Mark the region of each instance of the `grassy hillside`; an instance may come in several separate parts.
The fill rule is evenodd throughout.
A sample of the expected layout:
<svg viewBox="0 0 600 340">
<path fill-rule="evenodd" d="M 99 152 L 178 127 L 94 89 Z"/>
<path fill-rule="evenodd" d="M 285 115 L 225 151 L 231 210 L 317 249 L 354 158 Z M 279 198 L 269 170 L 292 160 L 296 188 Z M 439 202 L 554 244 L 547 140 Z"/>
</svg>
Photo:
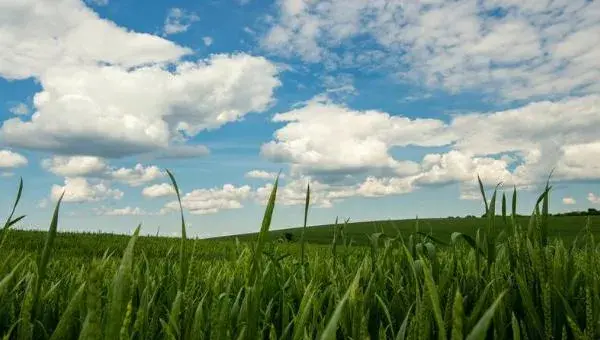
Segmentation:
<svg viewBox="0 0 600 340">
<path fill-rule="evenodd" d="M 358 245 L 369 243 L 368 235 L 379 232 L 394 237 L 399 232 L 404 236 L 416 231 L 417 225 L 417 219 L 398 220 L 359 222 L 350 223 L 338 222 L 338 228 L 342 228 L 346 238 L 351 239 Z M 418 219 L 418 227 L 421 232 L 430 233 L 435 237 L 441 240 L 448 241 L 452 232 L 459 232 L 472 235 L 477 227 L 484 226 L 488 221 L 484 218 L 439 218 L 435 219 Z M 549 237 L 562 237 L 568 244 L 586 226 L 588 216 L 549 216 Z M 305 238 L 308 243 L 319 244 L 329 244 L 333 241 L 334 225 L 308 226 L 305 233 Z M 269 233 L 269 240 L 281 238 L 287 233 L 291 233 L 293 240 L 300 240 L 302 228 L 288 228 L 290 229 L 274 230 Z M 211 240 L 225 240 L 237 237 L 240 241 L 253 240 L 256 236 L 255 232 L 254 233 L 214 238 Z M 590 216 L 590 223 L 592 234 L 600 235 L 600 216 Z M 523 227 L 527 227 L 530 217 L 519 217 L 518 221 Z M 506 226 L 499 216 L 496 221 L 498 233 Z"/>
</svg>

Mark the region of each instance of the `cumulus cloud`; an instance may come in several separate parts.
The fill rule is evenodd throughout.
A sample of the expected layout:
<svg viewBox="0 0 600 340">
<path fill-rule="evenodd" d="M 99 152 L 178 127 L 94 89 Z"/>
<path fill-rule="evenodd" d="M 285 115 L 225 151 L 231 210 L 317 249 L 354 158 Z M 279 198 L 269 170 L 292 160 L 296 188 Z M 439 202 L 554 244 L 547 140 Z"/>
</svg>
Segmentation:
<svg viewBox="0 0 600 340">
<path fill-rule="evenodd" d="M 238 209 L 243 207 L 242 202 L 251 196 L 251 187 L 246 185 L 239 187 L 229 184 L 225 184 L 222 188 L 200 189 L 194 190 L 182 196 L 182 204 L 183 208 L 188 210 L 192 214 L 209 214 L 216 213 L 221 210 Z M 179 206 L 177 201 L 171 201 L 165 205 L 161 212 L 165 213 L 178 210 Z"/>
<path fill-rule="evenodd" d="M 160 178 L 165 175 L 158 167 L 154 166 L 150 166 L 144 167 L 143 165 L 138 163 L 135 167 L 131 168 L 121 168 L 113 170 L 109 173 L 110 177 L 115 180 L 129 185 L 134 187 L 142 185 L 146 183 L 151 182 Z"/>
<path fill-rule="evenodd" d="M 590 192 L 591 193 L 588 193 L 587 199 L 590 203 L 595 204 L 600 204 L 600 197 L 596 195 L 595 194 Z"/>
<path fill-rule="evenodd" d="M 165 183 L 160 183 L 162 184 L 157 184 L 146 187 L 142 190 L 142 195 L 149 198 L 163 197 L 166 196 L 175 195 L 176 193 L 174 189 L 171 184 Z"/>
<path fill-rule="evenodd" d="M 57 175 L 68 177 L 77 177 L 94 175 L 100 175 L 108 169 L 108 165 L 104 159 L 98 157 L 88 156 L 74 156 L 70 157 L 66 156 L 55 156 L 49 159 L 44 159 L 41 164 L 44 169 Z"/>
<path fill-rule="evenodd" d="M 455 137 L 447 131 L 444 121 L 430 119 L 412 119 L 401 116 L 392 116 L 384 112 L 374 110 L 364 111 L 355 111 L 341 105 L 317 101 L 311 101 L 303 107 L 275 115 L 273 121 L 287 124 L 275 132 L 275 140 L 262 145 L 261 154 L 269 160 L 292 163 L 294 171 L 313 173 L 317 172 L 328 173 L 341 171 L 346 173 L 363 172 L 368 169 L 379 169 L 405 175 L 418 172 L 418 165 L 413 162 L 396 160 L 390 153 L 391 147 L 404 147 L 412 145 L 433 146 L 443 146 L 449 144 Z"/>
<path fill-rule="evenodd" d="M 572 197 L 564 197 L 562 200 L 563 204 L 568 205 L 572 205 L 576 204 L 576 200 Z"/>
<path fill-rule="evenodd" d="M 86 178 L 80 177 L 67 177 L 64 181 L 64 185 L 52 185 L 50 199 L 56 202 L 64 191 L 63 202 L 70 203 L 94 202 L 109 199 L 119 199 L 123 197 L 123 192 L 117 189 L 113 189 L 109 187 L 108 183 L 99 180 L 96 184 L 91 184 Z"/>
<path fill-rule="evenodd" d="M 213 42 L 213 38 L 208 36 L 206 36 L 202 38 L 203 42 L 205 46 L 211 46 Z"/>
<path fill-rule="evenodd" d="M 53 152 L 65 155 L 83 155 L 103 157 L 120 157 L 168 149 L 171 144 L 181 144 L 202 131 L 216 128 L 241 118 L 250 112 L 264 111 L 272 102 L 273 89 L 280 85 L 277 67 L 266 59 L 245 54 L 213 55 L 203 60 L 181 61 L 182 57 L 191 54 L 191 50 L 154 35 L 130 31 L 100 17 L 80 1 L 65 0 L 56 4 L 48 2 L 3 2 L 0 6 L 2 25 L 0 31 L 0 76 L 7 79 L 36 78 L 43 89 L 34 96 L 32 117 L 14 117 L 3 122 L 0 132 L 0 140 L 8 145 Z"/>
<path fill-rule="evenodd" d="M 600 96 L 589 95 L 582 97 L 570 97 L 559 100 L 536 102 L 509 110 L 455 115 L 447 121 L 439 119 L 412 119 L 376 111 L 356 111 L 332 102 L 310 101 L 299 108 L 275 115 L 273 121 L 286 123 L 274 133 L 274 140 L 262 145 L 261 154 L 269 160 L 290 164 L 292 176 L 313 175 L 326 182 L 331 182 L 326 174 L 336 174 L 344 178 L 352 177 L 355 184 L 363 180 L 364 191 L 355 193 L 366 196 L 373 195 L 406 193 L 423 186 L 461 183 L 461 198 L 477 197 L 477 175 L 481 176 L 485 186 L 492 186 L 500 182 L 506 185 L 529 189 L 543 181 L 554 167 L 553 180 L 563 181 L 600 179 L 600 165 L 593 160 L 600 159 L 600 137 L 595 126 L 600 126 Z M 402 159 L 402 153 L 391 154 L 392 147 L 433 147 L 445 147 L 448 151 L 425 154 L 420 162 Z"/>
<path fill-rule="evenodd" d="M 17 153 L 10 150 L 0 150 L 0 168 L 13 168 L 22 167 L 28 164 L 28 160 L 22 155 Z"/>
<path fill-rule="evenodd" d="M 156 166 L 145 166 L 139 163 L 131 168 L 124 167 L 118 168 L 113 167 L 108 164 L 105 159 L 93 156 L 53 156 L 52 158 L 44 159 L 41 163 L 43 168 L 52 173 L 60 176 L 69 177 L 83 177 L 117 181 L 135 187 L 154 181 L 164 176 L 161 170 Z"/>
<path fill-rule="evenodd" d="M 349 68 L 397 73 L 402 79 L 416 81 L 428 87 L 440 87 L 452 92 L 471 89 L 486 89 L 499 94 L 507 99 L 524 99 L 547 95 L 564 95 L 576 91 L 582 93 L 598 93 L 597 81 L 600 71 L 597 64 L 600 59 L 600 4 L 595 1 L 580 0 L 566 1 L 482 1 L 469 0 L 447 1 L 399 1 L 327 0 L 321 1 L 283 0 L 278 2 L 278 14 L 260 44 L 269 51 L 287 57 L 298 57 L 307 62 L 320 62 L 330 69 Z"/>
</svg>

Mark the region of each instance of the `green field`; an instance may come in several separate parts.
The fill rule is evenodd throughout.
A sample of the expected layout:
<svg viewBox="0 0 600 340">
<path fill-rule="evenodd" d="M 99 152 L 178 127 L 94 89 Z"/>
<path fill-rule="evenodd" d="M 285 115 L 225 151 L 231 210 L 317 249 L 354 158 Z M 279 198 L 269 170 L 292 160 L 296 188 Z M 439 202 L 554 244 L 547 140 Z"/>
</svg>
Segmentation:
<svg viewBox="0 0 600 340">
<path fill-rule="evenodd" d="M 487 224 L 487 218 L 436 218 L 434 219 L 423 219 L 358 222 L 350 223 L 338 222 L 338 224 L 307 227 L 305 233 L 306 242 L 314 244 L 331 244 L 335 230 L 339 229 L 339 234 L 344 233 L 346 238 L 353 241 L 357 245 L 369 245 L 369 235 L 382 232 L 392 237 L 398 234 L 405 236 L 415 232 L 417 228 L 422 232 L 429 234 L 438 239 L 449 242 L 452 232 L 459 232 L 474 236 L 476 229 Z M 587 223 L 588 216 L 549 216 L 548 221 L 549 236 L 555 238 L 559 237 L 569 244 L 577 235 L 581 233 Z M 290 228 L 288 229 L 274 230 L 269 233 L 269 240 L 275 240 L 283 238 L 287 232 L 292 235 L 292 241 L 300 240 L 303 228 Z M 214 240 L 225 240 L 236 238 L 242 241 L 250 241 L 256 238 L 256 233 L 214 238 Z M 593 234 L 600 235 L 600 216 L 590 216 L 590 229 Z M 502 217 L 498 216 L 495 223 L 499 226 L 496 233 L 501 232 L 503 226 L 509 228 L 510 222 L 504 223 Z M 526 226 L 530 217 L 518 217 L 517 222 Z"/>
<path fill-rule="evenodd" d="M 271 217 L 275 209 L 276 184 L 258 234 L 207 240 L 190 240 L 185 237 L 185 221 L 182 213 L 182 238 L 138 237 L 138 228 L 133 237 L 115 235 L 60 233 L 60 200 L 47 233 L 9 229 L 19 218 L 11 214 L 0 234 L 0 334 L 5 339 L 385 339 L 598 339 L 600 335 L 600 249 L 593 240 L 598 231 L 598 218 L 548 216 L 548 190 L 542 194 L 535 214 L 528 218 L 517 217 L 514 209 L 503 204 L 504 217 L 489 218 L 420 220 L 417 228 L 415 220 L 341 225 L 269 231 Z M 495 215 L 496 198 L 494 194 L 487 205 L 490 217 Z M 293 242 L 280 242 L 287 232 L 291 233 Z"/>
</svg>

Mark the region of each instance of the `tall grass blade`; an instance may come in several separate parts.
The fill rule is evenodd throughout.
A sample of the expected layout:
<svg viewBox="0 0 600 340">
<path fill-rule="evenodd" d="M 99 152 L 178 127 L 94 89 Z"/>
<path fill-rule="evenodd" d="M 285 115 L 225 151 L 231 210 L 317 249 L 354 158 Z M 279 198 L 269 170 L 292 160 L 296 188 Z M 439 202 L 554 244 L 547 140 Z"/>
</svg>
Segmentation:
<svg viewBox="0 0 600 340">
<path fill-rule="evenodd" d="M 38 258 L 36 283 L 33 298 L 33 306 L 35 306 L 34 313 L 32 316 L 32 321 L 35 316 L 35 314 L 39 308 L 39 304 L 38 303 L 42 285 L 46 275 L 47 266 L 50 259 L 51 251 L 57 231 L 59 211 L 61 202 L 64 196 L 64 191 L 59 198 L 55 207 L 52 219 L 43 249 Z"/>
<path fill-rule="evenodd" d="M 276 196 L 279 180 L 280 174 L 278 174 L 275 181 L 271 192 L 269 198 L 265 211 L 262 222 L 261 227 L 254 250 L 250 271 L 248 278 L 248 284 L 253 283 L 256 277 L 261 256 L 262 256 L 262 251 L 267 238 L 267 236 L 270 226 L 275 206 Z"/>
<path fill-rule="evenodd" d="M 183 292 L 186 286 L 188 271 L 188 261 L 186 240 L 187 240 L 185 221 L 179 188 L 173 175 L 168 169 L 165 169 L 175 190 L 177 197 L 180 211 L 181 223 L 180 263 L 180 271 L 179 284 L 178 289 Z"/>
<path fill-rule="evenodd" d="M 469 334 L 465 340 L 485 340 L 487 332 L 490 324 L 498 306 L 501 300 L 506 293 L 506 290 L 501 293 L 492 305 L 484 314 L 477 323 L 473 329 Z"/>
<path fill-rule="evenodd" d="M 305 233 L 307 225 L 307 220 L 308 212 L 310 201 L 310 183 L 308 183 L 307 186 L 306 198 L 305 202 L 304 217 L 304 222 L 302 231 L 301 236 L 301 263 L 303 264 L 305 263 L 304 259 L 305 253 Z"/>
<path fill-rule="evenodd" d="M 104 333 L 106 339 L 119 339 L 120 330 L 125 316 L 128 303 L 131 297 L 132 291 L 132 273 L 133 265 L 134 247 L 140 231 L 141 225 L 138 225 L 125 250 L 119 266 L 112 282 L 109 293 L 109 299 L 107 311 L 107 316 Z"/>
<path fill-rule="evenodd" d="M 362 271 L 367 259 L 365 258 L 359 268 L 351 284 L 340 301 L 338 303 L 335 309 L 333 314 L 329 320 L 323 332 L 320 337 L 320 340 L 332 340 L 336 339 L 336 335 L 338 326 L 338 323 L 341 318 L 346 304 L 349 297 L 358 287 Z"/>
<path fill-rule="evenodd" d="M 477 177 L 480 190 L 481 193 L 484 201 L 485 211 L 486 217 L 488 214 L 488 205 L 485 193 L 484 187 L 479 175 Z"/>
</svg>

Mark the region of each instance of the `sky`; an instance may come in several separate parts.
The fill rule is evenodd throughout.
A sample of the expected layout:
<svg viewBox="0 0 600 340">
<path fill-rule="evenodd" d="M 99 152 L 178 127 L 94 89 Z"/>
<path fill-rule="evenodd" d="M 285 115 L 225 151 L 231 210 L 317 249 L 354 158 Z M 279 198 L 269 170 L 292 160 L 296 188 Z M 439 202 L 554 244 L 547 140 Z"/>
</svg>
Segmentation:
<svg viewBox="0 0 600 340">
<path fill-rule="evenodd" d="M 275 175 L 282 171 L 272 228 L 301 226 L 306 185 L 311 184 L 310 224 L 326 224 L 338 218 L 353 221 L 479 215 L 485 210 L 477 186 L 478 174 L 489 192 L 501 181 L 500 192 L 519 190 L 519 212 L 528 214 L 553 168 L 550 209 L 555 212 L 600 208 L 600 2 L 587 0 L 371 0 L 231 0 L 215 1 L 69 0 L 0 0 L 0 210 L 0 218 L 9 212 L 21 176 L 25 184 L 19 212 L 27 215 L 20 228 L 47 229 L 58 197 L 64 192 L 58 230 L 130 233 L 142 222 L 142 234 L 179 235 L 177 201 L 164 169 L 172 170 L 180 187 L 190 236 L 207 237 L 258 231 Z"/>
</svg>

